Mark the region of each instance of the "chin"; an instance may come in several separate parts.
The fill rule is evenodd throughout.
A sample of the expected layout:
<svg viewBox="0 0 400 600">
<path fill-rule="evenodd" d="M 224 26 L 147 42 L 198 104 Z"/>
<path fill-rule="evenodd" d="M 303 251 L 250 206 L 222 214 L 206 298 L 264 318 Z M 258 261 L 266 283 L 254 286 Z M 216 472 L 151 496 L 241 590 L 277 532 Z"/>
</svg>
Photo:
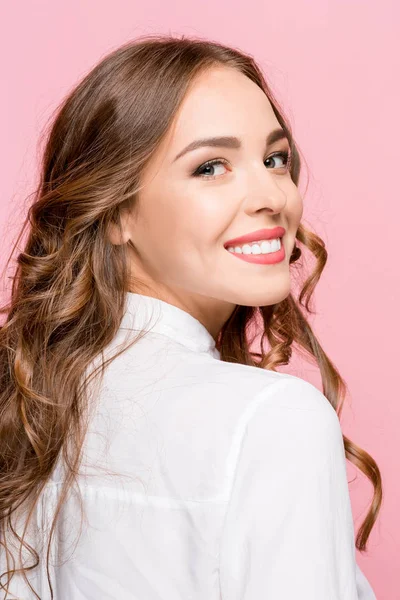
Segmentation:
<svg viewBox="0 0 400 600">
<path fill-rule="evenodd" d="M 246 306 L 268 306 L 279 303 L 288 297 L 291 291 L 290 286 L 290 278 L 288 281 L 284 281 L 281 286 L 277 287 L 276 284 L 272 290 L 270 286 L 268 289 L 261 289 L 253 293 L 242 294 L 242 300 L 237 303 Z"/>
</svg>

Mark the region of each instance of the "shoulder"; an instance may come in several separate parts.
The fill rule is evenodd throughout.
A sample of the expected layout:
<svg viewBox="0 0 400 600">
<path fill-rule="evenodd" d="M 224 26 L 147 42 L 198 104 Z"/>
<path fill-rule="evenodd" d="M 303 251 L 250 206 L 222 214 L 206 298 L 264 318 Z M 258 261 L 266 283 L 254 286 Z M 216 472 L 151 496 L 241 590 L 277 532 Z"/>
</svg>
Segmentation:
<svg viewBox="0 0 400 600">
<path fill-rule="evenodd" d="M 338 416 L 335 410 L 323 393 L 310 383 L 298 377 L 291 376 L 276 380 L 273 385 L 260 391 L 249 404 L 239 419 L 234 437 L 237 441 L 236 446 L 236 463 L 242 453 L 244 461 L 250 464 L 260 460 L 271 467 L 278 468 L 296 470 L 300 473 L 313 472 L 319 468 L 324 469 L 328 464 L 344 459 L 343 437 Z M 232 457 L 235 452 L 232 444 Z"/>
<path fill-rule="evenodd" d="M 266 481 L 269 487 L 277 486 L 281 491 L 290 489 L 296 494 L 296 487 L 310 481 L 319 482 L 343 469 L 345 458 L 342 433 L 337 413 L 326 397 L 312 384 L 295 376 L 283 374 L 266 385 L 250 398 L 237 418 L 229 436 L 229 444 L 226 448 L 224 467 L 225 488 L 223 497 L 227 500 L 231 495 L 234 482 L 241 488 L 253 487 L 256 496 L 264 497 Z"/>
<path fill-rule="evenodd" d="M 209 360 L 195 366 L 194 371 L 200 374 L 199 383 L 210 396 L 214 405 L 219 403 L 224 413 L 231 410 L 241 421 L 251 419 L 253 415 L 272 412 L 284 414 L 288 411 L 302 412 L 307 411 L 317 411 L 321 416 L 314 415 L 314 418 L 322 418 L 337 420 L 337 413 L 325 395 L 315 386 L 309 382 L 296 376 L 285 373 L 270 371 L 247 365 Z M 187 374 L 191 371 L 188 364 L 184 363 L 184 368 Z"/>
<path fill-rule="evenodd" d="M 291 454 L 294 463 L 305 459 L 312 465 L 318 458 L 312 455 L 319 455 L 322 462 L 331 453 L 342 452 L 343 438 L 337 413 L 325 395 L 311 383 L 294 375 L 260 369 L 246 365 L 210 360 L 197 363 L 192 370 L 184 360 L 185 375 L 180 378 L 182 395 L 175 395 L 174 424 L 177 414 L 183 417 L 189 410 L 190 422 L 196 425 L 187 429 L 193 448 L 207 446 L 207 451 L 221 459 L 229 471 L 238 460 L 241 450 L 244 446 L 250 462 L 263 455 L 275 458 L 278 451 L 283 461 L 288 461 Z M 189 403 L 188 389 L 184 384 L 185 380 L 191 383 Z"/>
<path fill-rule="evenodd" d="M 325 395 L 315 386 L 309 382 L 296 376 L 285 374 L 279 374 L 272 386 L 267 386 L 261 390 L 252 401 L 252 407 L 254 412 L 258 409 L 263 410 L 300 411 L 316 411 L 327 415 L 337 417 L 335 410 Z"/>
</svg>

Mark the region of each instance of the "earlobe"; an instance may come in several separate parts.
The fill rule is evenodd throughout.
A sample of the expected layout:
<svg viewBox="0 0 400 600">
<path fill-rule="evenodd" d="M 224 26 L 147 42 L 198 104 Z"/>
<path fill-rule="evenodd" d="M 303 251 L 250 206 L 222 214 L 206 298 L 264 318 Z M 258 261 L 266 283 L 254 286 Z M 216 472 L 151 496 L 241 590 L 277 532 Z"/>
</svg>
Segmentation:
<svg viewBox="0 0 400 600">
<path fill-rule="evenodd" d="M 129 232 L 118 224 L 114 223 L 109 223 L 107 231 L 107 236 L 110 242 L 115 245 L 121 245 L 127 243 L 130 238 Z"/>
</svg>

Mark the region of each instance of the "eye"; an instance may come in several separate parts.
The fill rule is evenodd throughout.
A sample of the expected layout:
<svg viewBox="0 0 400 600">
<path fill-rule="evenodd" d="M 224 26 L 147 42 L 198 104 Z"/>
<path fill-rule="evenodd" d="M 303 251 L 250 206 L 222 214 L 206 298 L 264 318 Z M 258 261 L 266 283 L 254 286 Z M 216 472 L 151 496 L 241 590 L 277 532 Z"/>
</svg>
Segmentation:
<svg viewBox="0 0 400 600">
<path fill-rule="evenodd" d="M 282 166 L 288 167 L 290 164 L 290 160 L 291 158 L 288 151 L 282 151 L 280 152 L 274 153 L 274 154 L 267 158 L 264 162 L 268 162 L 267 161 L 272 159 L 274 162 L 276 158 L 281 158 L 283 157 L 284 164 Z"/>
<path fill-rule="evenodd" d="M 204 177 L 209 179 L 213 179 L 218 176 L 218 172 L 216 175 L 215 172 L 216 170 L 215 165 L 227 165 L 226 161 L 219 159 L 215 159 L 208 161 L 196 169 L 192 176 L 200 177 Z M 211 170 L 211 175 L 210 173 Z"/>
<path fill-rule="evenodd" d="M 214 159 L 204 163 L 195 170 L 192 174 L 195 177 L 205 178 L 210 179 L 214 179 L 224 173 L 216 173 L 218 165 L 226 165 L 227 161 L 220 159 Z M 281 152 L 277 152 L 269 156 L 264 162 L 265 163 L 272 160 L 275 164 L 276 159 L 280 158 L 283 162 L 282 166 L 278 165 L 276 168 L 288 167 L 290 164 L 290 156 L 288 151 L 283 151 Z"/>
</svg>

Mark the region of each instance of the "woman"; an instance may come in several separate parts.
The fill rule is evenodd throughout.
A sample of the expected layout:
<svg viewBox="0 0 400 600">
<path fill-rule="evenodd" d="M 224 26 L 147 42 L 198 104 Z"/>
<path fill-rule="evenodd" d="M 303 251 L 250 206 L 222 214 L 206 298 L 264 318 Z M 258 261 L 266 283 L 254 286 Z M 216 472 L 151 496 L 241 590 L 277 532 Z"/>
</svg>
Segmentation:
<svg viewBox="0 0 400 600">
<path fill-rule="evenodd" d="M 124 45 L 102 60 L 71 93 L 55 116 L 46 145 L 40 185 L 27 220 L 29 231 L 24 250 L 20 252 L 6 321 L 1 331 L 1 477 L 0 494 L 2 541 L 1 582 L 9 597 L 66 600 L 183 600 L 194 599 L 253 600 L 371 600 L 376 596 L 355 560 L 355 546 L 363 551 L 381 505 L 381 476 L 373 458 L 341 434 L 339 419 L 346 384 L 322 349 L 304 315 L 327 258 L 324 242 L 301 223 L 303 207 L 299 191 L 300 158 L 290 128 L 253 58 L 221 44 L 181 38 L 152 36 Z M 355 539 L 346 473 L 346 457 L 363 471 L 374 485 L 373 503 Z M 278 366 L 288 364 L 294 343 L 320 365 L 324 393 L 300 378 L 276 371 Z M 312 252 L 317 261 L 297 300 L 291 292 L 291 272 L 302 253 L 296 241 Z M 251 324 L 262 334 L 261 354 L 250 352 L 247 332 Z"/>
</svg>

